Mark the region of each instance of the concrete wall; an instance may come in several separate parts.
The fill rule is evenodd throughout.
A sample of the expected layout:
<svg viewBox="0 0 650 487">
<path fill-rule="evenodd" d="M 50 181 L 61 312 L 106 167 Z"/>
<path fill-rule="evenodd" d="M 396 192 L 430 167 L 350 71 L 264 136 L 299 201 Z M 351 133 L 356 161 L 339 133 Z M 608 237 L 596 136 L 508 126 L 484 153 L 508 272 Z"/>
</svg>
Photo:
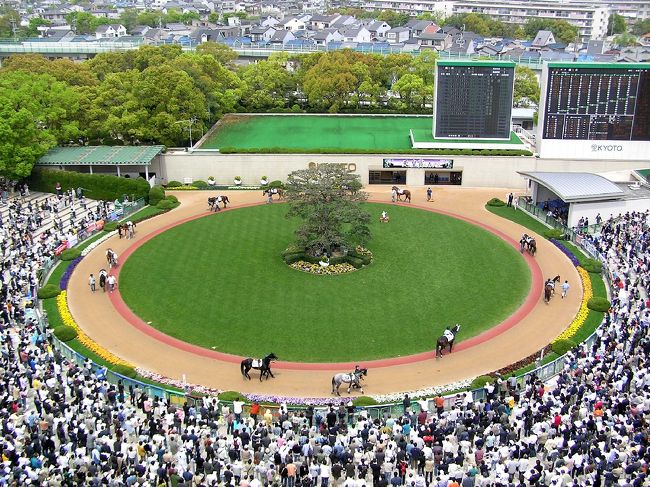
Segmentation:
<svg viewBox="0 0 650 487">
<path fill-rule="evenodd" d="M 220 154 L 216 152 L 196 151 L 192 153 L 184 152 L 172 152 L 161 155 L 160 167 L 151 168 L 166 182 L 173 180 L 182 181 L 186 178 L 207 180 L 208 176 L 213 176 L 219 184 L 232 184 L 234 176 L 241 176 L 244 185 L 257 185 L 262 175 L 266 175 L 271 180 L 286 180 L 287 175 L 294 170 L 307 168 L 310 163 L 345 163 L 350 165 L 350 169 L 358 173 L 364 185 L 368 183 L 368 174 L 370 170 L 382 170 L 384 157 L 414 157 L 410 155 L 401 156 L 397 154 L 373 155 L 269 154 Z M 633 169 L 642 167 L 644 163 L 625 161 L 594 161 L 559 159 L 540 159 L 532 157 L 471 157 L 449 156 L 454 162 L 454 169 L 463 169 L 462 185 L 470 187 L 497 187 L 525 189 L 525 180 L 516 171 L 602 172 Z M 407 169 L 407 186 L 423 186 L 425 169 Z"/>
</svg>

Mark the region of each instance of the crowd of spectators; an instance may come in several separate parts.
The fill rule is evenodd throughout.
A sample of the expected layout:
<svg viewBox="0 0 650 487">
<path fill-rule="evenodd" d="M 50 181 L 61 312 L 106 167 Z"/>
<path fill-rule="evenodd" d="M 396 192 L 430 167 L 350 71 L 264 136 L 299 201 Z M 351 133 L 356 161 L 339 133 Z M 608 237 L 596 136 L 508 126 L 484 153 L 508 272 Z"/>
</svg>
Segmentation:
<svg viewBox="0 0 650 487">
<path fill-rule="evenodd" d="M 6 304 L 0 316 L 0 418 L 2 434 L 0 441 L 0 485 L 79 486 L 196 486 L 377 487 L 568 486 L 648 485 L 648 414 L 650 407 L 649 339 L 646 288 L 648 281 L 648 223 L 646 214 L 631 214 L 604 226 L 602 235 L 592 242 L 606 258 L 614 280 L 626 293 L 614 296 L 611 309 L 592 346 L 579 346 L 566 356 L 564 371 L 547 384 L 530 375 L 524 383 L 500 379 L 486 386 L 484 399 L 474 400 L 471 394 L 459 395 L 446 409 L 443 398 L 416 403 L 405 397 L 404 413 L 372 418 L 367 410 L 350 405 L 286 410 L 275 414 L 256 403 L 248 410 L 240 400 L 228 405 L 211 396 L 177 406 L 121 383 L 111 384 L 95 374 L 89 363 L 80 366 L 60 356 L 47 329 L 26 317 L 37 284 L 35 271 L 52 250 L 48 243 L 31 240 L 33 213 L 20 206 L 0 228 L 3 260 L 2 295 Z"/>
</svg>

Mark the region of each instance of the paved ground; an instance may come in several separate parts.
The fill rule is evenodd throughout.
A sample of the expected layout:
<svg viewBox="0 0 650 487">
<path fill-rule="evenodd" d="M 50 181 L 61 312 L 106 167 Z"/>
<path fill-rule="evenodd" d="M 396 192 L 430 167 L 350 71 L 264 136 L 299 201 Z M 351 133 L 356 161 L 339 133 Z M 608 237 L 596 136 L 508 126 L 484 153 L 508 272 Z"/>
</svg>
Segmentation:
<svg viewBox="0 0 650 487">
<path fill-rule="evenodd" d="M 218 359 L 208 351 L 200 356 L 193 347 L 175 346 L 173 341 L 163 340 L 135 326 L 115 309 L 113 302 L 119 302 L 100 293 L 92 295 L 87 288 L 87 276 L 105 266 L 105 248 L 112 247 L 120 255 L 135 242 L 114 237 L 87 256 L 77 267 L 68 286 L 69 305 L 73 315 L 81 327 L 97 342 L 133 364 L 178 380 L 184 373 L 188 381 L 226 390 L 307 397 L 329 395 L 332 372 L 348 370 L 332 365 L 297 369 L 293 364 L 280 364 L 276 370 L 276 379 L 265 382 L 243 380 L 233 358 Z M 581 294 L 579 275 L 568 259 L 549 242 L 540 237 L 538 241 L 538 254 L 534 260 L 541 270 L 541 278 L 557 275 L 569 280 L 572 287 L 567 299 L 556 298 L 547 306 L 540 296 L 531 298 L 532 311 L 520 310 L 519 315 L 499 326 L 500 333 L 492 332 L 483 337 L 490 339 L 461 342 L 454 353 L 438 360 L 424 356 L 394 366 L 392 362 L 374 364 L 370 369 L 365 388 L 366 394 L 378 394 L 411 390 L 448 383 L 493 371 L 536 352 L 559 334 L 571 321 L 579 309 Z M 484 209 L 484 203 L 493 196 L 504 198 L 508 191 L 504 189 L 478 189 L 443 187 L 434 189 L 434 202 L 426 203 L 423 189 L 413 190 L 413 203 L 437 211 L 448 212 L 489 226 L 516 242 L 523 231 L 520 226 L 491 214 Z M 176 194 L 183 203 L 178 209 L 140 224 L 136 240 L 145 239 L 156 230 L 184 219 L 206 213 L 208 192 L 180 192 Z M 234 207 L 264 201 L 260 191 L 236 192 L 228 192 Z M 389 186 L 369 187 L 372 201 L 386 201 L 387 209 L 391 204 Z M 182 285 L 169 276 L 169 285 Z M 316 340 L 307 332 L 305 340 Z M 255 331 L 251 329 L 251 339 L 255 339 Z M 332 336 L 334 340 L 349 339 Z M 395 334 L 399 340 L 399 326 Z"/>
</svg>

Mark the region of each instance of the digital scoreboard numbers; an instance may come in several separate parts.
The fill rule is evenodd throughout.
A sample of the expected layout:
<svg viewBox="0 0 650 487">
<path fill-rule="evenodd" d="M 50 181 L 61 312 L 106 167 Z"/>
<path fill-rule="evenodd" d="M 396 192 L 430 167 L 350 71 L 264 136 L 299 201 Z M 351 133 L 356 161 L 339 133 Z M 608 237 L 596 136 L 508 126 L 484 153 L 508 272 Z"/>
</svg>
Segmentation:
<svg viewBox="0 0 650 487">
<path fill-rule="evenodd" d="M 543 135 L 543 139 L 621 141 L 650 141 L 650 68 L 625 68 L 577 67 L 548 67 Z"/>
<path fill-rule="evenodd" d="M 435 113 L 433 134 L 435 138 L 448 139 L 452 138 L 465 139 L 509 139 L 511 131 L 511 119 L 514 79 L 514 63 L 500 62 L 474 62 L 440 61 L 437 64 Z"/>
</svg>

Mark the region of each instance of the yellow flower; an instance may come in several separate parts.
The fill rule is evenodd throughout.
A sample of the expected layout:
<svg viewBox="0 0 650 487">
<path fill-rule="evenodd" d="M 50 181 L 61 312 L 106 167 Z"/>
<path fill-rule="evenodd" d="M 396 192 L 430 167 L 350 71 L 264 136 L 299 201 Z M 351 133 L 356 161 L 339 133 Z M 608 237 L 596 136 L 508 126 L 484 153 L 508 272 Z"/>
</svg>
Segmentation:
<svg viewBox="0 0 650 487">
<path fill-rule="evenodd" d="M 77 339 L 82 345 L 106 361 L 116 365 L 125 365 L 130 367 L 134 367 L 131 364 L 121 359 L 99 345 L 95 342 L 83 332 L 74 319 L 71 314 L 67 302 L 67 291 L 64 290 L 56 297 L 57 309 L 64 325 L 74 328 L 77 332 Z"/>
<path fill-rule="evenodd" d="M 572 338 L 584 324 L 588 316 L 589 311 L 587 304 L 593 295 L 592 287 L 588 272 L 578 265 L 577 270 L 580 276 L 583 288 L 583 295 L 581 305 L 576 316 L 567 329 L 555 339 L 553 343 L 557 342 L 559 340 Z"/>
</svg>

